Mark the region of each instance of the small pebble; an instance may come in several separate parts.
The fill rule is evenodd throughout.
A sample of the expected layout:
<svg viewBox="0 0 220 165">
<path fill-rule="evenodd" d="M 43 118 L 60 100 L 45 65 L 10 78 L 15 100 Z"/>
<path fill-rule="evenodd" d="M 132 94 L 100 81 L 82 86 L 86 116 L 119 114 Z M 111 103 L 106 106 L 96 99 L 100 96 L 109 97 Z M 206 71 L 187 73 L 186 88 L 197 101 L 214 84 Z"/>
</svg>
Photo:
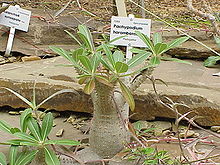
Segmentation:
<svg viewBox="0 0 220 165">
<path fill-rule="evenodd" d="M 57 130 L 56 136 L 58 137 L 62 137 L 64 132 L 64 129 L 63 128 L 61 129 L 58 131 Z"/>
<path fill-rule="evenodd" d="M 216 132 L 220 131 L 220 126 L 212 126 L 210 129 L 215 132 Z"/>
</svg>

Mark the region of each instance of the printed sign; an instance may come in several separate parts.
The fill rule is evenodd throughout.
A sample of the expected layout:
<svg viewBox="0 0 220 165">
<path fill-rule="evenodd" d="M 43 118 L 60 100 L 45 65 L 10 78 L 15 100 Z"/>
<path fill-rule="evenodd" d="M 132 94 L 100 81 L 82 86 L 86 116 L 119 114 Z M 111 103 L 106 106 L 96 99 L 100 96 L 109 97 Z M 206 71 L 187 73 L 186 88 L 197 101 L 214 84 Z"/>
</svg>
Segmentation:
<svg viewBox="0 0 220 165">
<path fill-rule="evenodd" d="M 149 19 L 131 18 L 127 17 L 119 17 L 113 16 L 111 19 L 111 27 L 110 40 L 112 40 L 116 38 L 122 36 L 126 36 L 122 38 L 113 42 L 112 44 L 117 45 L 123 46 L 142 47 L 146 47 L 146 45 L 135 33 L 135 31 L 139 31 L 150 37 L 150 34 L 151 20 Z"/>
<path fill-rule="evenodd" d="M 23 9 L 17 6 L 9 6 L 9 8 L 7 10 L 0 14 L 0 24 L 5 26 L 12 27 L 16 29 L 21 30 L 27 32 L 28 30 L 29 23 L 30 21 L 31 11 Z M 6 5 L 5 3 L 3 6 Z"/>
</svg>

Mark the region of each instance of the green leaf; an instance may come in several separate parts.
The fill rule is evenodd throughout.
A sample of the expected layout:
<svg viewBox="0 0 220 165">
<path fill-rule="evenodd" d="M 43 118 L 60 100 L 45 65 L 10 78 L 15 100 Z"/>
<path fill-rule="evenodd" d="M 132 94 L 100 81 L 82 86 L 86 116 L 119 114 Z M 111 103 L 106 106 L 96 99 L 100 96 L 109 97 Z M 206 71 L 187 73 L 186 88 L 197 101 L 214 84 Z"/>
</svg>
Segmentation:
<svg viewBox="0 0 220 165">
<path fill-rule="evenodd" d="M 68 145 L 75 146 L 80 145 L 80 142 L 72 140 L 49 140 L 45 142 L 45 144 L 49 144 L 60 145 Z"/>
<path fill-rule="evenodd" d="M 60 165 L 60 161 L 59 160 L 53 151 L 52 151 L 46 147 L 44 148 L 45 154 L 45 161 L 47 164 L 48 165 Z"/>
<path fill-rule="evenodd" d="M 218 47 L 220 48 L 220 37 L 214 36 L 214 39 Z"/>
<path fill-rule="evenodd" d="M 56 53 L 60 55 L 65 58 L 73 64 L 77 66 L 76 62 L 72 56 L 66 51 L 64 49 L 52 46 L 49 47 L 49 48 Z"/>
<path fill-rule="evenodd" d="M 72 38 L 81 46 L 82 46 L 82 44 L 73 34 L 66 30 L 63 30 Z"/>
<path fill-rule="evenodd" d="M 13 146 L 13 144 L 10 148 L 9 155 L 9 159 L 10 165 L 18 165 L 16 164 L 15 163 L 18 152 L 18 146 Z"/>
<path fill-rule="evenodd" d="M 5 89 L 17 96 L 19 98 L 33 109 L 34 109 L 34 107 L 32 103 L 24 97 L 18 93 L 16 92 L 11 89 L 4 87 L 0 87 L 0 88 Z"/>
<path fill-rule="evenodd" d="M 113 84 L 109 81 L 108 77 L 101 75 L 96 75 L 95 77 L 98 82 L 99 80 L 99 82 L 111 87 L 113 87 Z"/>
<path fill-rule="evenodd" d="M 218 61 L 220 60 L 220 56 L 209 56 L 211 57 L 207 57 L 209 58 L 204 61 L 204 66 L 209 67 L 214 67 L 214 66 L 217 62 Z"/>
<path fill-rule="evenodd" d="M 91 58 L 92 64 L 92 73 L 96 73 L 95 72 L 97 69 L 101 61 L 101 52 L 96 52 L 93 56 L 92 60 Z"/>
<path fill-rule="evenodd" d="M 78 34 L 82 40 L 83 41 L 84 41 L 88 49 L 89 47 L 89 50 L 94 51 L 94 47 L 93 40 L 91 33 L 88 28 L 84 25 L 79 25 L 78 28 L 79 31 Z"/>
<path fill-rule="evenodd" d="M 27 120 L 32 114 L 32 109 L 31 108 L 25 109 L 24 113 L 23 111 L 20 117 L 20 125 L 22 132 L 26 132 L 27 128 Z"/>
<path fill-rule="evenodd" d="M 175 58 L 161 57 L 162 60 L 172 61 L 176 62 L 181 63 L 192 65 L 192 63 L 187 61 L 182 60 Z"/>
<path fill-rule="evenodd" d="M 163 53 L 165 53 L 163 52 L 167 49 L 167 45 L 163 43 L 157 43 L 154 48 L 155 49 L 155 53 L 157 53 L 154 55 L 158 55 L 157 56 Z"/>
<path fill-rule="evenodd" d="M 83 75 L 79 77 L 78 83 L 81 85 L 87 82 L 88 82 L 88 81 L 91 77 L 91 75 Z"/>
<path fill-rule="evenodd" d="M 3 165 L 7 165 L 6 158 L 6 157 L 1 151 L 0 154 L 0 164 Z"/>
<path fill-rule="evenodd" d="M 134 99 L 129 89 L 120 81 L 119 82 L 122 93 L 122 95 L 123 95 L 131 110 L 132 111 L 134 111 L 135 107 L 135 104 Z"/>
<path fill-rule="evenodd" d="M 34 158 L 38 151 L 39 150 L 33 150 L 35 151 L 24 152 L 20 153 L 20 154 L 15 163 L 15 165 L 26 165 L 30 163 Z"/>
<path fill-rule="evenodd" d="M 128 71 L 128 65 L 124 63 L 120 62 L 116 62 L 115 67 L 117 73 L 124 73 Z"/>
<path fill-rule="evenodd" d="M 107 45 L 105 44 L 102 45 L 105 53 L 109 61 L 113 67 L 115 67 L 115 63 L 112 52 L 111 51 Z"/>
<path fill-rule="evenodd" d="M 160 33 L 158 32 L 157 32 L 153 34 L 153 41 L 154 45 L 159 44 L 157 43 L 162 43 L 162 37 Z"/>
<path fill-rule="evenodd" d="M 18 132 L 14 134 L 14 135 L 24 141 L 21 142 L 28 141 L 26 142 L 38 143 L 38 141 L 32 136 L 28 134 L 22 132 Z"/>
<path fill-rule="evenodd" d="M 115 62 L 123 62 L 125 58 L 125 55 L 120 51 L 116 50 L 113 54 L 113 58 Z"/>
<path fill-rule="evenodd" d="M 154 56 L 150 59 L 150 64 L 153 65 L 159 65 L 160 63 L 160 57 Z"/>
<path fill-rule="evenodd" d="M 148 51 L 141 49 L 136 48 L 132 48 L 128 51 L 132 51 L 130 52 L 138 54 L 146 53 Z"/>
<path fill-rule="evenodd" d="M 56 96 L 64 93 L 74 93 L 75 95 L 79 95 L 79 94 L 76 90 L 72 89 L 64 89 L 59 91 L 58 91 L 51 95 L 45 99 L 40 103 L 37 105 L 36 109 L 40 108 L 44 103 Z"/>
<path fill-rule="evenodd" d="M 113 39 L 108 42 L 111 43 L 112 43 L 118 40 L 127 36 L 128 35 L 123 35 L 125 36 L 120 36 Z"/>
<path fill-rule="evenodd" d="M 88 81 L 84 88 L 84 92 L 87 94 L 91 94 L 95 87 L 95 83 L 94 79 L 92 79 Z"/>
<path fill-rule="evenodd" d="M 155 51 L 154 46 L 150 39 L 151 38 L 149 38 L 145 35 L 142 33 L 138 31 L 135 32 L 138 36 L 146 45 L 149 50 L 154 54 L 155 54 Z"/>
<path fill-rule="evenodd" d="M 41 132 L 43 140 L 44 142 L 52 129 L 53 125 L 53 116 L 51 112 L 50 112 L 46 114 L 43 119 L 42 123 Z"/>
<path fill-rule="evenodd" d="M 172 48 L 176 47 L 180 45 L 189 39 L 189 37 L 181 37 L 179 38 L 178 38 L 173 41 L 169 43 L 167 48 L 166 51 Z M 164 53 L 164 52 L 163 51 L 163 53 Z"/>
<path fill-rule="evenodd" d="M 1 130 L 10 134 L 12 134 L 11 131 L 12 127 L 7 123 L 4 121 L 0 120 L 0 128 Z"/>
<path fill-rule="evenodd" d="M 85 56 L 79 56 L 79 59 L 82 64 L 87 70 L 90 74 L 91 73 L 93 68 L 92 67 L 91 62 L 89 58 Z"/>
<path fill-rule="evenodd" d="M 144 53 L 142 53 L 135 55 L 129 60 L 127 64 L 128 64 L 129 69 L 130 69 L 140 64 L 146 60 L 151 54 L 151 52 L 148 52 L 144 51 Z"/>
<path fill-rule="evenodd" d="M 112 65 L 110 65 L 108 61 L 107 62 L 106 58 L 102 57 L 104 58 L 101 58 L 101 62 L 106 69 L 110 71 L 114 72 L 114 67 L 113 69 Z"/>
<path fill-rule="evenodd" d="M 28 128 L 33 135 L 36 139 L 38 141 L 42 141 L 42 138 L 40 128 L 36 120 L 32 118 L 29 118 L 28 121 Z"/>
</svg>

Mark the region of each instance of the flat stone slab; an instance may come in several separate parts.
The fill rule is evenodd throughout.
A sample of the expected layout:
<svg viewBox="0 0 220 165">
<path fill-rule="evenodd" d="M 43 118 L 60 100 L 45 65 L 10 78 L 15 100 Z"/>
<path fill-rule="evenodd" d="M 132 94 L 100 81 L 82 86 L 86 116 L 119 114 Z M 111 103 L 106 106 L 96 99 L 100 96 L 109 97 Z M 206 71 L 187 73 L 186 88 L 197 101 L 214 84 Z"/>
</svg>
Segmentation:
<svg viewBox="0 0 220 165">
<path fill-rule="evenodd" d="M 57 66 L 59 64 L 68 64 L 68 61 L 61 57 L 56 57 L 47 59 L 29 62 L 0 65 L 0 86 L 11 88 L 31 100 L 32 96 L 32 91 L 34 86 L 34 82 L 36 82 L 36 97 L 38 103 L 57 91 L 63 89 L 73 89 L 79 93 L 67 93 L 56 96 L 44 104 L 41 108 L 50 109 L 54 109 L 60 111 L 64 111 L 68 110 L 73 111 L 92 113 L 92 102 L 90 96 L 83 93 L 82 88 L 77 82 L 75 69 L 74 68 Z M 190 61 L 194 65 L 189 65 L 165 61 L 155 70 L 154 74 L 155 78 L 160 78 L 168 84 L 168 88 L 164 84 L 158 83 L 157 86 L 158 92 L 161 97 L 165 95 L 173 100 L 174 102 L 183 103 L 191 107 L 189 109 L 182 107 L 178 108 L 179 112 L 184 113 L 192 110 L 196 113 L 192 113 L 191 117 L 196 115 L 204 117 L 196 120 L 199 124 L 207 126 L 216 125 L 220 125 L 220 102 L 219 98 L 220 94 L 220 77 L 211 76 L 214 73 L 219 72 L 220 68 L 206 68 L 202 66 L 202 62 L 196 61 Z M 156 98 L 150 81 L 147 81 L 136 91 L 135 96 L 136 106 L 135 113 L 132 117 L 133 119 L 142 120 L 152 120 L 157 117 L 174 118 L 176 117 L 175 113 L 164 107 L 156 101 Z M 0 106 L 10 106 L 14 108 L 25 107 L 28 106 L 15 96 L 3 89 L 0 92 Z"/>
</svg>

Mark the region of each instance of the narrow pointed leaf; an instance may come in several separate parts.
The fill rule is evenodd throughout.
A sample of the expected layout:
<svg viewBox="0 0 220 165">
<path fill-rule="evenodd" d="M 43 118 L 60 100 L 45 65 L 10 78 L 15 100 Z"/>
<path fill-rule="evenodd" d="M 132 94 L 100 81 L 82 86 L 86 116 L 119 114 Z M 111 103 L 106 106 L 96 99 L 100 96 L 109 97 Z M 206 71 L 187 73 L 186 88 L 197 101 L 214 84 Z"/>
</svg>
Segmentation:
<svg viewBox="0 0 220 165">
<path fill-rule="evenodd" d="M 77 95 L 79 95 L 77 91 L 72 89 L 64 89 L 59 91 L 58 91 L 53 94 L 52 95 L 48 97 L 39 104 L 37 105 L 37 109 L 41 106 L 46 102 L 56 96 L 64 93 L 73 93 Z"/>
<path fill-rule="evenodd" d="M 133 53 L 139 54 L 142 53 L 140 54 L 145 53 L 148 51 L 141 49 L 136 48 L 132 48 L 129 50 Z"/>
<path fill-rule="evenodd" d="M 132 111 L 134 111 L 135 107 L 135 104 L 133 96 L 128 88 L 120 81 L 119 81 L 121 92 L 122 90 L 122 95 L 123 95 L 131 110 Z"/>
<path fill-rule="evenodd" d="M 149 52 L 144 51 L 146 52 L 135 55 L 129 60 L 127 64 L 128 64 L 129 68 L 130 69 L 140 64 L 146 60 L 146 59 L 153 53 Z"/>
<path fill-rule="evenodd" d="M 116 41 L 125 37 L 127 36 L 125 34 L 124 36 L 120 36 L 113 39 L 108 42 L 111 43 L 112 43 Z"/>
<path fill-rule="evenodd" d="M 22 132 L 21 131 L 19 128 L 13 127 L 15 128 L 11 128 L 10 132 L 13 134 L 18 132 Z"/>
<path fill-rule="evenodd" d="M 92 73 L 96 73 L 95 72 L 100 64 L 101 60 L 101 52 L 96 52 L 93 57 L 91 61 L 92 61 Z"/>
<path fill-rule="evenodd" d="M 89 73 L 91 73 L 93 68 L 92 69 L 92 65 L 90 59 L 86 56 L 79 56 L 79 59 L 82 65 L 86 68 Z"/>
<path fill-rule="evenodd" d="M 6 157 L 1 151 L 0 154 L 0 164 L 3 165 L 7 165 L 6 158 Z"/>
<path fill-rule="evenodd" d="M 91 79 L 91 75 L 90 75 L 86 77 L 81 77 L 78 81 L 79 84 L 81 85 L 85 83 L 89 80 L 90 77 Z"/>
<path fill-rule="evenodd" d="M 115 67 L 117 73 L 124 73 L 128 71 L 128 65 L 124 63 L 120 62 L 116 62 Z"/>
<path fill-rule="evenodd" d="M 114 61 L 117 62 L 124 62 L 125 56 L 121 51 L 116 50 L 113 54 Z"/>
<path fill-rule="evenodd" d="M 29 108 L 27 109 L 23 112 L 22 113 L 20 117 L 20 125 L 22 132 L 26 132 L 27 128 L 27 118 L 31 116 L 32 112 L 32 110 L 33 109 Z"/>
<path fill-rule="evenodd" d="M 161 54 L 167 49 L 167 45 L 163 43 L 157 43 L 154 48 L 155 50 L 155 52 L 157 56 Z"/>
<path fill-rule="evenodd" d="M 209 58 L 204 61 L 204 66 L 209 67 L 214 67 L 214 65 L 218 62 L 216 61 L 220 61 L 220 56 L 209 56 L 211 57 L 207 57 Z"/>
<path fill-rule="evenodd" d="M 48 113 L 47 113 L 43 119 L 42 124 L 41 132 L 43 140 L 44 142 L 52 129 L 53 125 L 53 117 L 51 112 L 50 112 Z"/>
<path fill-rule="evenodd" d="M 32 103 L 24 97 L 18 93 L 8 88 L 4 87 L 0 87 L 0 88 L 5 89 L 14 94 L 15 95 L 24 102 L 32 108 L 34 108 Z"/>
<path fill-rule="evenodd" d="M 150 59 L 150 64 L 153 65 L 159 65 L 160 63 L 160 57 L 154 56 Z"/>
<path fill-rule="evenodd" d="M 111 64 L 110 65 L 106 58 L 101 58 L 101 62 L 106 69 L 110 71 L 114 72 L 114 69 Z"/>
<path fill-rule="evenodd" d="M 95 87 L 95 83 L 94 79 L 93 79 L 89 80 L 89 82 L 85 85 L 84 89 L 84 92 L 87 94 L 91 94 Z"/>
<path fill-rule="evenodd" d="M 160 33 L 157 32 L 153 34 L 153 41 L 154 45 L 159 44 L 157 43 L 162 43 L 162 37 Z"/>
<path fill-rule="evenodd" d="M 68 145 L 75 146 L 80 145 L 80 142 L 72 140 L 49 140 L 44 144 L 48 144 L 61 145 Z"/>
<path fill-rule="evenodd" d="M 11 126 L 7 123 L 4 121 L 0 120 L 0 130 L 1 130 L 10 134 L 13 134 L 11 132 L 12 126 Z"/>
<path fill-rule="evenodd" d="M 37 141 L 42 141 L 42 138 L 40 128 L 36 120 L 32 118 L 29 118 L 28 121 L 28 128 L 33 135 Z"/>
<path fill-rule="evenodd" d="M 81 46 L 82 44 L 73 34 L 66 30 L 63 30 L 72 38 Z"/>
<path fill-rule="evenodd" d="M 80 25 L 78 26 L 79 32 L 78 33 L 83 41 L 85 41 L 88 47 L 91 51 L 94 51 L 94 46 L 93 39 L 91 33 L 88 28 L 84 25 Z M 85 37 L 82 37 L 83 36 Z"/>
<path fill-rule="evenodd" d="M 39 150 L 33 150 L 35 151 L 23 152 L 21 153 L 17 159 L 15 163 L 15 165 L 26 165 L 30 163 L 34 158 L 38 151 Z"/>
<path fill-rule="evenodd" d="M 178 38 L 168 44 L 168 46 L 167 50 L 171 49 L 172 48 L 176 47 L 180 45 L 189 39 L 189 37 L 181 37 L 179 38 Z"/>
<path fill-rule="evenodd" d="M 109 81 L 108 77 L 100 75 L 96 75 L 95 77 L 98 82 L 99 80 L 99 82 L 104 84 L 110 87 L 113 87 L 113 84 Z"/>
<path fill-rule="evenodd" d="M 137 31 L 135 32 L 141 40 L 145 43 L 147 48 L 154 54 L 155 54 L 155 51 L 154 46 L 150 39 L 150 38 L 147 37 L 147 36 L 140 32 Z"/>
<path fill-rule="evenodd" d="M 32 136 L 28 134 L 22 132 L 18 132 L 14 134 L 15 136 L 23 140 L 34 143 L 38 143 L 38 141 Z"/>
<path fill-rule="evenodd" d="M 114 68 L 115 64 L 115 63 L 112 52 L 111 51 L 107 45 L 105 44 L 102 45 L 105 53 L 109 61 Z"/>
<path fill-rule="evenodd" d="M 176 62 L 181 63 L 192 65 L 192 63 L 187 61 L 182 60 L 175 58 L 173 58 L 161 57 L 162 60 L 172 61 Z"/>
<path fill-rule="evenodd" d="M 46 147 L 44 148 L 45 154 L 45 161 L 47 164 L 48 165 L 60 165 L 60 161 L 59 160 L 53 151 L 52 151 Z"/>
<path fill-rule="evenodd" d="M 13 144 L 10 148 L 9 155 L 9 159 L 10 165 L 16 165 L 18 164 L 15 164 L 16 158 L 18 154 L 18 146 L 13 146 Z"/>
</svg>

